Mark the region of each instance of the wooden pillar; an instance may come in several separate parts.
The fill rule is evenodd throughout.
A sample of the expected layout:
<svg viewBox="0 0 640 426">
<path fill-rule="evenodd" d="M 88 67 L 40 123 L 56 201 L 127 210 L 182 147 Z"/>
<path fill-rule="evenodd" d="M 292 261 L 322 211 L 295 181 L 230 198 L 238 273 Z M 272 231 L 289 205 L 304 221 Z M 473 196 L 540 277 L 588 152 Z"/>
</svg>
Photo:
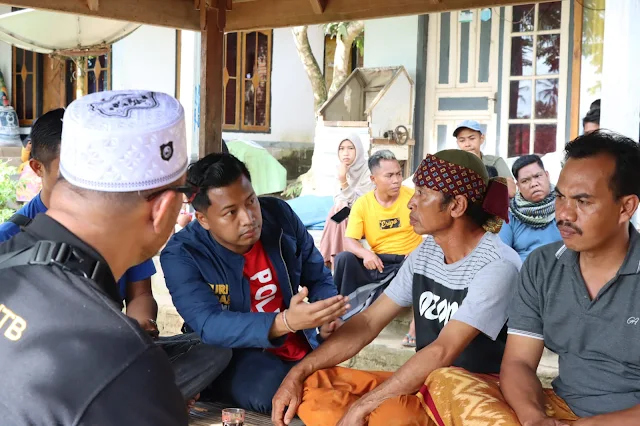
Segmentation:
<svg viewBox="0 0 640 426">
<path fill-rule="evenodd" d="M 580 115 L 581 76 L 582 71 L 581 67 L 582 61 L 582 41 L 584 13 L 582 2 L 574 0 L 574 18 L 573 49 L 572 60 L 573 60 L 571 80 L 571 89 L 570 120 L 569 124 L 570 128 L 570 140 L 574 139 L 579 135 L 582 128 L 582 123 Z"/>
<path fill-rule="evenodd" d="M 224 30 L 226 14 L 226 2 L 218 0 L 215 8 L 208 8 L 204 7 L 205 0 L 201 0 L 201 25 L 202 29 L 201 36 L 201 70 L 200 93 L 200 117 L 199 154 L 200 158 L 214 152 L 222 152 L 223 94 L 223 70 Z"/>
</svg>

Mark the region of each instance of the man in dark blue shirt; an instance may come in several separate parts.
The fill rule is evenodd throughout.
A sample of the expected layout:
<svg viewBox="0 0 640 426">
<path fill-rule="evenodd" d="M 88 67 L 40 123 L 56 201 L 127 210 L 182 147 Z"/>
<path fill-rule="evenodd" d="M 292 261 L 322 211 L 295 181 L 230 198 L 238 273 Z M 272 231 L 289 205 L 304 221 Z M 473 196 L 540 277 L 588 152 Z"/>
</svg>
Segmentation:
<svg viewBox="0 0 640 426">
<path fill-rule="evenodd" d="M 159 332 L 156 321 L 158 307 L 152 293 L 151 276 L 157 272 L 153 260 L 149 259 L 127 270 L 117 283 L 119 294 L 126 305 L 126 314 L 137 321 L 144 330 L 148 332 L 165 351 L 169 357 L 175 370 L 177 383 L 187 400 L 196 397 L 227 365 L 231 356 L 230 351 L 210 346 L 201 345 L 198 336 L 194 334 L 158 338 Z M 59 177 L 60 154 L 64 109 L 60 108 L 48 112 L 37 119 L 31 130 L 32 148 L 29 165 L 42 180 L 42 191 L 20 209 L 10 221 L 0 224 L 0 244 L 10 239 L 20 232 L 20 226 L 25 226 L 38 215 L 47 212 L 53 188 Z"/>
<path fill-rule="evenodd" d="M 122 314 L 123 303 L 116 282 L 131 267 L 155 255 L 171 234 L 185 196 L 195 191 L 184 183 L 188 161 L 183 108 L 176 99 L 160 92 L 97 92 L 74 101 L 65 112 L 60 153 L 60 178 L 51 191 L 47 213 L 39 215 L 21 232 L 0 246 L 0 378 L 0 424 L 16 426 L 38 425 L 113 426 L 187 426 L 188 419 L 184 401 L 167 356 L 137 321 Z"/>
<path fill-rule="evenodd" d="M 53 187 L 59 176 L 60 149 L 64 109 L 60 108 L 48 112 L 40 117 L 33 126 L 31 134 L 32 148 L 29 165 L 42 180 L 42 191 L 18 211 L 16 219 L 0 224 L 0 243 L 8 240 L 20 232 L 20 220 L 26 222 L 47 211 Z M 150 259 L 129 269 L 118 283 L 118 287 L 127 304 L 127 314 L 138 321 L 145 330 L 152 332 L 157 332 L 155 321 L 157 313 L 157 305 L 151 294 L 151 276 L 157 273 L 153 261 Z"/>
</svg>

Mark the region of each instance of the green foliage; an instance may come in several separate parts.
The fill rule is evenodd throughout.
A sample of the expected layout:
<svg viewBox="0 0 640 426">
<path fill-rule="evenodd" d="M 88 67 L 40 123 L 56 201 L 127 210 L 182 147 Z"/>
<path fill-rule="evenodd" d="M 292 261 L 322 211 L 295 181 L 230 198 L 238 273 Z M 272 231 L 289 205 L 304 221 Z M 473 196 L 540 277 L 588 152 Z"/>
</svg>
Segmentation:
<svg viewBox="0 0 640 426">
<path fill-rule="evenodd" d="M 324 24 L 322 27 L 326 35 L 332 36 L 330 38 L 335 38 L 339 36 L 341 40 L 342 39 L 347 36 L 347 31 L 349 22 L 339 22 L 335 22 Z M 355 38 L 353 45 L 357 48 L 360 55 L 364 55 L 364 30 Z"/>
<path fill-rule="evenodd" d="M 303 187 L 302 181 L 299 179 L 289 184 L 282 193 L 281 196 L 286 199 L 291 199 L 299 197 L 302 191 Z"/>
<path fill-rule="evenodd" d="M 11 166 L 6 162 L 0 160 L 0 223 L 6 221 L 14 214 L 17 207 L 16 196 L 16 191 L 18 183 L 14 176 L 17 174 L 17 169 Z"/>
<path fill-rule="evenodd" d="M 359 35 L 358 35 L 354 41 L 354 45 L 357 49 L 360 56 L 364 56 L 364 31 Z"/>
<path fill-rule="evenodd" d="M 9 96 L 4 77 L 1 71 L 0 73 L 0 90 L 7 98 L 7 100 Z"/>
<path fill-rule="evenodd" d="M 594 68 L 594 73 L 598 78 L 592 87 L 587 88 L 587 92 L 591 95 L 601 92 L 601 86 L 603 62 L 604 23 L 604 16 L 605 0 L 584 0 L 584 7 L 582 47 L 582 55 L 583 61 L 588 61 Z"/>
</svg>

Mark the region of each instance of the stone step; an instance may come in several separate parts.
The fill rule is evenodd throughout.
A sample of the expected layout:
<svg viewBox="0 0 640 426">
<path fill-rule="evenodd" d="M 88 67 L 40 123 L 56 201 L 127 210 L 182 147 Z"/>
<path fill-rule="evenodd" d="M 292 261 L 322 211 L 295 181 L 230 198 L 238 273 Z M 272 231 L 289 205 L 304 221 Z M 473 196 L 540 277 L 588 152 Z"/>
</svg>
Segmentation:
<svg viewBox="0 0 640 426">
<path fill-rule="evenodd" d="M 395 371 L 411 358 L 415 353 L 415 349 L 403 347 L 401 343 L 403 334 L 399 335 L 385 328 L 375 340 L 360 351 L 357 355 L 340 365 L 355 369 L 364 370 L 387 371 Z"/>
</svg>

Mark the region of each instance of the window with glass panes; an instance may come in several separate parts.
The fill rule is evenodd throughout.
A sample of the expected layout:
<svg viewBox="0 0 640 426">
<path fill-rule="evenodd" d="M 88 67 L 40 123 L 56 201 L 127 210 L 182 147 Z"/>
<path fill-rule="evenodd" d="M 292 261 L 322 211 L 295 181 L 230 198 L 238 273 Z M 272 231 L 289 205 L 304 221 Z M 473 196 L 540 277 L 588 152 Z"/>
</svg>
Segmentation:
<svg viewBox="0 0 640 426">
<path fill-rule="evenodd" d="M 84 86 L 83 91 L 85 94 L 89 94 L 103 91 L 111 89 L 111 70 L 112 54 L 111 49 L 102 56 L 90 56 L 85 59 L 85 69 L 86 77 L 83 82 Z M 68 96 L 72 96 L 68 99 L 68 103 L 75 99 L 75 90 L 78 83 L 77 79 L 76 66 L 75 62 L 71 60 L 67 60 L 68 74 L 67 88 Z"/>
<path fill-rule="evenodd" d="M 271 79 L 272 31 L 229 32 L 225 35 L 224 50 L 225 61 L 223 74 L 224 96 L 223 102 L 224 108 L 224 122 L 223 129 L 229 131 L 270 132 Z"/>
<path fill-rule="evenodd" d="M 20 126 L 27 127 L 33 124 L 33 122 L 42 112 L 43 103 L 42 96 L 42 90 L 43 82 L 42 78 L 43 64 L 43 55 L 41 54 L 19 48 L 13 46 L 12 51 L 12 103 L 18 116 Z"/>
<path fill-rule="evenodd" d="M 508 86 L 503 88 L 507 96 L 506 132 L 508 158 L 532 153 L 543 154 L 556 151 L 557 140 L 564 137 L 564 122 L 565 100 L 562 95 L 566 92 L 566 63 L 565 54 L 566 32 L 563 20 L 568 21 L 567 10 L 563 11 L 563 1 L 519 5 L 508 9 L 505 25 L 508 29 L 506 34 L 510 47 L 506 53 L 510 53 L 510 58 L 505 67 L 508 71 Z"/>
</svg>

